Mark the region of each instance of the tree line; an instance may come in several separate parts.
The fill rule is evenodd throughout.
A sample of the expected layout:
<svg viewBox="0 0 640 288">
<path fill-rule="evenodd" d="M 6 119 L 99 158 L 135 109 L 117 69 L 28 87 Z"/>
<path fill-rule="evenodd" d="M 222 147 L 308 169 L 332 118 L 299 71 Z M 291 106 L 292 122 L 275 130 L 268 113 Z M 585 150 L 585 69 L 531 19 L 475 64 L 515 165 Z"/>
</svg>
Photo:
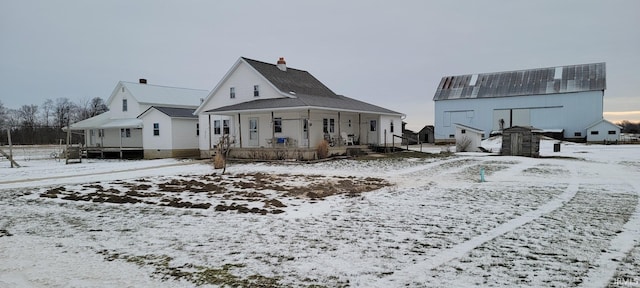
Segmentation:
<svg viewBox="0 0 640 288">
<path fill-rule="evenodd" d="M 640 134 L 640 122 L 634 123 L 631 122 L 626 120 L 624 120 L 615 124 L 622 127 L 621 132 L 623 133 Z"/>
<path fill-rule="evenodd" d="M 10 129 L 12 143 L 18 145 L 49 144 L 59 144 L 62 139 L 66 139 L 66 133 L 61 129 L 68 125 L 82 120 L 87 119 L 108 111 L 108 108 L 102 98 L 98 97 L 91 99 L 81 100 L 75 103 L 64 97 L 53 100 L 47 98 L 42 105 L 24 105 L 16 109 L 8 109 L 0 100 L 0 145 L 7 145 L 8 141 L 7 129 Z M 74 139 L 73 144 L 83 140 L 81 135 L 74 135 Z"/>
</svg>

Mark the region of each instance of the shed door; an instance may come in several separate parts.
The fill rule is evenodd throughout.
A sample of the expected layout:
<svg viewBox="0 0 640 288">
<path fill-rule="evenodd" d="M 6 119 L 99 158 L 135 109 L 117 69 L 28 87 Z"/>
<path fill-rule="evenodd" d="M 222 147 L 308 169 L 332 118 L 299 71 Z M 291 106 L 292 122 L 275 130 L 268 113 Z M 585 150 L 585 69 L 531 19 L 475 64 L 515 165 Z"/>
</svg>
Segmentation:
<svg viewBox="0 0 640 288">
<path fill-rule="evenodd" d="M 511 147 L 511 155 L 515 156 L 519 156 L 522 155 L 522 135 L 517 133 L 512 133 L 511 135 L 510 133 Z"/>
</svg>

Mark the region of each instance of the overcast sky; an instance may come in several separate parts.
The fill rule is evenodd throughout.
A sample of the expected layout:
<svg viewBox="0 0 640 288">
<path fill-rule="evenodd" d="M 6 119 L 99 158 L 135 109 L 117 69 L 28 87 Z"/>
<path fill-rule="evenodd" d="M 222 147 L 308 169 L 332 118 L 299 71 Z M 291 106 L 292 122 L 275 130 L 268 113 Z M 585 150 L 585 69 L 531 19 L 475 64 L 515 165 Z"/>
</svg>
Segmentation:
<svg viewBox="0 0 640 288">
<path fill-rule="evenodd" d="M 580 0 L 519 1 L 515 0 L 493 1 L 341 1 L 274 1 L 118 0 L 100 1 L 0 0 L 0 101 L 9 109 L 28 104 L 41 105 L 46 99 L 67 98 L 74 102 L 99 97 L 107 100 L 119 80 L 136 82 L 138 78 L 147 78 L 150 84 L 212 90 L 239 56 L 273 63 L 284 56 L 289 67 L 308 71 L 335 92 L 406 114 L 407 128 L 417 130 L 433 121 L 433 95 L 442 76 L 472 74 L 600 62 L 607 62 L 607 86 L 604 99 L 605 118 L 614 121 L 625 119 L 640 122 L 640 1 L 602 1 Z"/>
</svg>

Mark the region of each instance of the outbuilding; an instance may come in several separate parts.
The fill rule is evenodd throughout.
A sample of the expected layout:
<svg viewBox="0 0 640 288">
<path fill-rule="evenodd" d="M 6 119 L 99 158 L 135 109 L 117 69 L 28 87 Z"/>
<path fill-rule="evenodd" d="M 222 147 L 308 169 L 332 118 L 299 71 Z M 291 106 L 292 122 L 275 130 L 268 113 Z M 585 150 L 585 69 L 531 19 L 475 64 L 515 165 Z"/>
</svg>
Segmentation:
<svg viewBox="0 0 640 288">
<path fill-rule="evenodd" d="M 456 123 L 455 125 L 456 127 L 455 137 L 456 143 L 456 152 L 480 152 L 481 142 L 484 135 L 482 130 L 468 126 Z"/>
<path fill-rule="evenodd" d="M 587 129 L 587 142 L 594 143 L 616 143 L 619 139 L 622 127 L 619 126 L 605 119 L 602 119 L 590 125 Z"/>
<path fill-rule="evenodd" d="M 540 130 L 536 128 L 528 126 L 515 126 L 503 130 L 502 139 L 501 155 L 512 156 L 539 157 L 540 141 Z"/>
</svg>

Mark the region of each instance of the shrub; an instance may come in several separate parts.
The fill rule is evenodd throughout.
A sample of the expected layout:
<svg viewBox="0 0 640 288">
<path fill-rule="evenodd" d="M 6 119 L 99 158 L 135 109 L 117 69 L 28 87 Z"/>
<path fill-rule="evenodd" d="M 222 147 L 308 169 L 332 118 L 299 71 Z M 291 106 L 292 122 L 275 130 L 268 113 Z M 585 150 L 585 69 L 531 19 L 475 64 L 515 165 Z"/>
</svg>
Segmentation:
<svg viewBox="0 0 640 288">
<path fill-rule="evenodd" d="M 220 154 L 222 153 L 216 153 L 214 157 L 214 162 L 213 160 L 214 168 L 217 169 L 221 169 L 225 167 L 225 159 L 223 155 Z"/>
<path fill-rule="evenodd" d="M 326 140 L 321 142 L 320 142 L 317 147 L 317 153 L 318 159 L 322 159 L 327 158 L 329 153 L 329 148 L 328 150 L 329 145 L 327 141 Z"/>
</svg>

